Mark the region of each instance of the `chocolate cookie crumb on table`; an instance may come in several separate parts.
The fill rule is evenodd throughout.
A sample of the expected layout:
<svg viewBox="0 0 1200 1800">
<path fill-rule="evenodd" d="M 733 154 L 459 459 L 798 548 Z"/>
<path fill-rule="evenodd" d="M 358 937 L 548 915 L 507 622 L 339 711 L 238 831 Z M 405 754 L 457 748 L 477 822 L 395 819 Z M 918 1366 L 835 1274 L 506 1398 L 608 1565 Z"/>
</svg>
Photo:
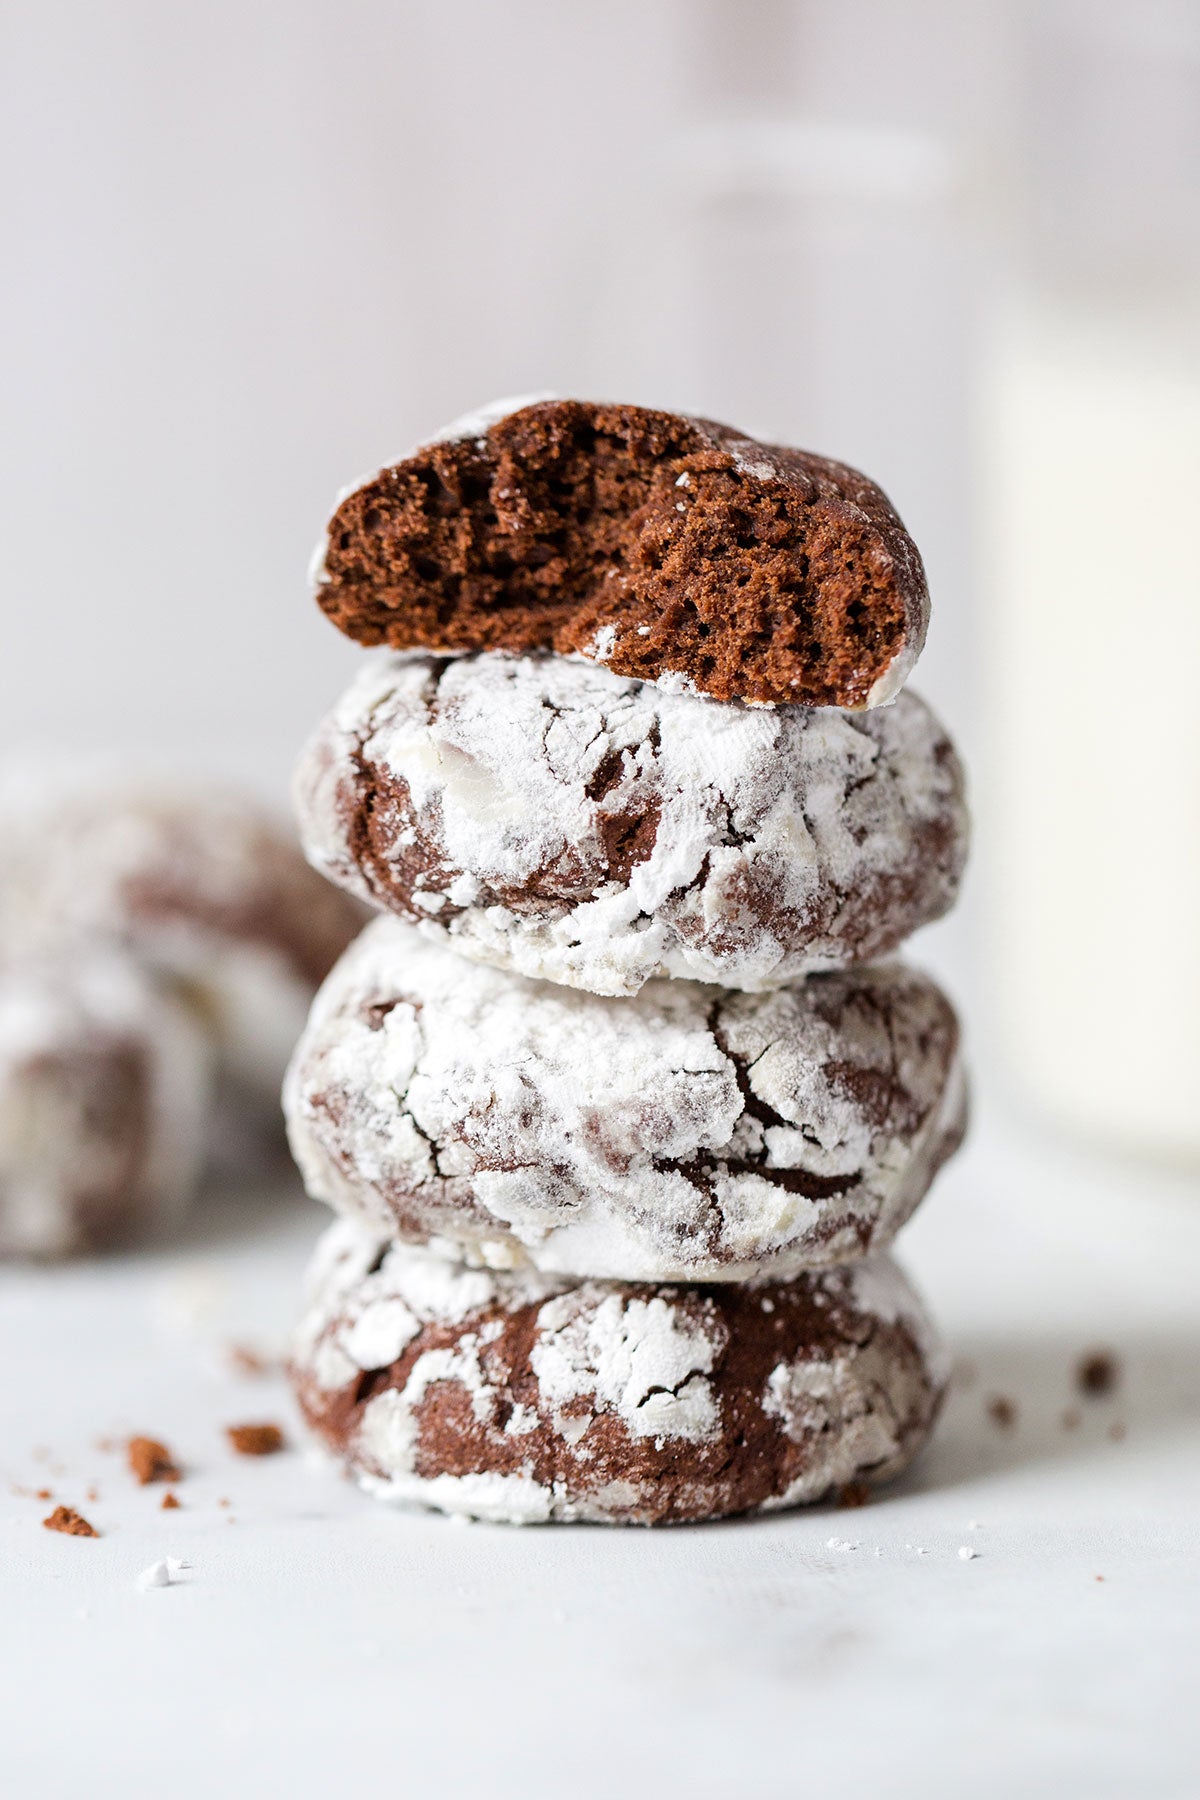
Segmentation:
<svg viewBox="0 0 1200 1800">
<path fill-rule="evenodd" d="M 161 1481 L 179 1481 L 183 1476 L 166 1445 L 144 1436 L 137 1436 L 129 1440 L 127 1448 L 129 1467 L 139 1484 L 145 1485 Z"/>
<path fill-rule="evenodd" d="M 72 1508 L 59 1504 L 42 1522 L 45 1528 L 63 1534 L 81 1537 L 97 1538 L 100 1534 L 85 1518 Z"/>
<path fill-rule="evenodd" d="M 1076 1386 L 1081 1393 L 1091 1398 L 1103 1397 L 1112 1393 L 1118 1385 L 1120 1374 L 1120 1365 L 1114 1354 L 1105 1348 L 1086 1353 L 1078 1362 L 1075 1374 Z"/>
<path fill-rule="evenodd" d="M 240 1456 L 262 1456 L 277 1453 L 285 1448 L 285 1437 L 279 1426 L 271 1423 L 232 1425 L 226 1428 L 226 1434 L 232 1447 Z"/>
<path fill-rule="evenodd" d="M 925 575 L 917 549 L 882 491 L 857 471 L 809 452 L 759 443 L 724 425 L 636 406 L 552 399 L 499 403 L 351 490 L 338 504 L 316 566 L 317 599 L 326 616 L 357 642 L 401 649 L 553 651 L 583 655 L 622 674 L 727 700 L 867 708 L 894 697 L 920 653 L 929 617 Z"/>
<path fill-rule="evenodd" d="M 228 1362 L 233 1371 L 240 1375 L 248 1377 L 256 1377 L 268 1374 L 275 1365 L 274 1361 L 253 1346 L 242 1342 L 235 1342 L 228 1345 L 226 1353 Z"/>
</svg>

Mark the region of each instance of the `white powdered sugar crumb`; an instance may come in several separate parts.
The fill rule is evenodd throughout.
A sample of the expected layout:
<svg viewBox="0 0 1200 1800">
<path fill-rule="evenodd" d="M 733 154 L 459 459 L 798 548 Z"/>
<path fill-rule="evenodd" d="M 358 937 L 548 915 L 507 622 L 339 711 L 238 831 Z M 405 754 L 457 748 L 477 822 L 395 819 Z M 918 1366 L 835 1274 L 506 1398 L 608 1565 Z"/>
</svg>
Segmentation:
<svg viewBox="0 0 1200 1800">
<path fill-rule="evenodd" d="M 978 1550 L 970 1546 L 964 1545 L 959 1548 L 958 1552 L 958 1556 L 961 1560 L 968 1561 L 976 1559 L 979 1555 Z"/>
<path fill-rule="evenodd" d="M 827 1541 L 827 1548 L 841 1552 L 850 1552 L 857 1551 L 860 1547 L 859 1542 L 843 1539 L 833 1535 Z"/>
<path fill-rule="evenodd" d="M 184 1560 L 172 1557 L 168 1557 L 155 1562 L 141 1572 L 136 1579 L 135 1585 L 139 1591 L 144 1592 L 179 1584 L 180 1576 L 190 1570 L 191 1565 Z"/>
</svg>

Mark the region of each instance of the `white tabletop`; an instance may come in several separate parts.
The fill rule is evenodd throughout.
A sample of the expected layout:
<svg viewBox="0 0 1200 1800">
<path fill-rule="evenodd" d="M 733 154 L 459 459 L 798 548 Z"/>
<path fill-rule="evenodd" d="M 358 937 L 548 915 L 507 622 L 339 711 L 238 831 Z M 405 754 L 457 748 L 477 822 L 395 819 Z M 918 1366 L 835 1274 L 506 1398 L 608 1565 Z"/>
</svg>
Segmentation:
<svg viewBox="0 0 1200 1800">
<path fill-rule="evenodd" d="M 904 1238 L 904 1259 L 924 1285 L 963 1369 L 932 1448 L 913 1475 L 866 1508 L 661 1531 L 466 1525 L 380 1507 L 296 1450 L 255 1462 L 232 1455 L 222 1429 L 239 1420 L 278 1420 L 301 1442 L 282 1379 L 231 1371 L 225 1352 L 238 1339 L 272 1350 L 284 1342 L 306 1253 L 324 1219 L 292 1186 L 208 1199 L 183 1245 L 90 1265 L 0 1272 L 0 1780 L 17 1796 L 340 1794 L 370 1785 L 390 1795 L 597 1796 L 614 1794 L 946 1796 L 1188 1796 L 1200 1793 L 1197 1621 L 1200 1560 L 1200 1198 L 1180 1180 L 1087 1162 L 984 1121 Z M 139 1488 L 102 1437 L 159 1436 L 187 1463 L 179 1512 L 161 1511 L 161 1487 Z M 1082 1351 L 1104 1343 L 1119 1353 L 1122 1381 L 1108 1399 L 1078 1397 L 1071 1372 Z M 103 1533 L 97 1542 L 45 1532 L 38 1487 L 81 1509 Z M 168 1554 L 191 1564 L 171 1587 L 139 1592 L 138 1573 Z M 995 1394 L 1016 1402 L 1017 1424 L 1004 1431 L 987 1414 Z"/>
</svg>

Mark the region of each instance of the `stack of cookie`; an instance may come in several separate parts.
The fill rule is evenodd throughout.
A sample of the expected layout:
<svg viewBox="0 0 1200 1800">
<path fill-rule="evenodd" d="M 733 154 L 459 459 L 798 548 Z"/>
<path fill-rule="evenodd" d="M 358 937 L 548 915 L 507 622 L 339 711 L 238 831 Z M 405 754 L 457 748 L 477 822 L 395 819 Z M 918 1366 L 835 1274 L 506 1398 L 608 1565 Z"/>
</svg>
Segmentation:
<svg viewBox="0 0 1200 1800">
<path fill-rule="evenodd" d="M 963 869 L 967 827 L 959 762 L 940 724 L 902 684 L 922 645 L 929 607 L 918 553 L 880 490 L 842 464 L 753 442 L 714 424 L 631 407 L 545 400 L 494 407 L 342 497 L 317 564 L 319 604 L 350 637 L 394 652 L 371 660 L 304 753 L 296 784 L 303 839 L 317 868 L 380 911 L 322 987 L 284 1090 L 291 1142 L 309 1191 L 343 1215 L 319 1247 L 293 1369 L 301 1405 L 315 1432 L 373 1493 L 502 1520 L 678 1521 L 784 1507 L 889 1477 L 905 1466 L 930 1432 L 944 1380 L 927 1318 L 885 1249 L 963 1137 L 965 1104 L 955 1012 L 931 979 L 888 958 L 909 933 L 949 908 Z"/>
</svg>

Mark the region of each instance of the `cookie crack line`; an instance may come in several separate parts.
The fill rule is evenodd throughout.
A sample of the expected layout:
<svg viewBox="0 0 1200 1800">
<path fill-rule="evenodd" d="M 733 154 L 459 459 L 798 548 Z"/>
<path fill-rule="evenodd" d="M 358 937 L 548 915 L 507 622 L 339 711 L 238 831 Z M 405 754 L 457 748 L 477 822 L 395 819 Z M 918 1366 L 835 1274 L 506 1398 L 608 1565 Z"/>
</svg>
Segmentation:
<svg viewBox="0 0 1200 1800">
<path fill-rule="evenodd" d="M 928 620 L 928 595 L 918 550 L 881 490 L 855 470 L 812 453 L 754 442 L 724 424 L 632 406 L 548 399 L 493 417 L 484 429 L 455 429 L 355 488 L 339 502 L 316 563 L 317 600 L 331 621 L 360 642 L 398 648 L 548 650 L 601 662 L 619 674 L 680 687 L 723 701 L 870 707 L 893 697 L 921 651 Z"/>
<path fill-rule="evenodd" d="M 367 928 L 330 982 L 296 1053 L 285 1101 L 292 1147 L 310 1192 L 340 1211 L 389 1222 L 406 1241 L 435 1239 L 443 1253 L 473 1262 L 503 1258 L 561 1275 L 736 1282 L 769 1265 L 779 1275 L 841 1263 L 887 1242 L 916 1207 L 959 1138 L 959 1115 L 943 1116 L 956 1090 L 957 1034 L 949 1003 L 929 978 L 897 967 L 828 973 L 763 996 L 718 995 L 696 983 L 656 982 L 631 1001 L 600 998 L 469 964 L 410 925 L 384 917 Z M 372 1011 L 391 1002 L 421 1006 L 421 1040 L 373 1028 Z M 772 1056 L 768 1102 L 755 1093 L 748 1066 Z M 877 995 L 882 1011 L 860 1002 Z"/>
</svg>

